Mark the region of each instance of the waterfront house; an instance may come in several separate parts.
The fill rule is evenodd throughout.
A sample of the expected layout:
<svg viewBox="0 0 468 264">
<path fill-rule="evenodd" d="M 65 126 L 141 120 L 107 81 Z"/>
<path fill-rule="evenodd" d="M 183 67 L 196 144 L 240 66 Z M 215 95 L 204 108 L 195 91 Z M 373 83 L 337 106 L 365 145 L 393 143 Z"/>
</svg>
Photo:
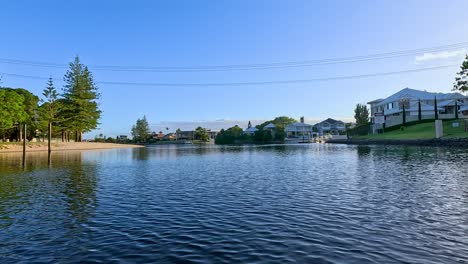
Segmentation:
<svg viewBox="0 0 468 264">
<path fill-rule="evenodd" d="M 178 135 L 178 140 L 189 140 L 187 141 L 195 140 L 197 139 L 195 130 L 189 130 L 187 131 L 181 131 Z M 213 131 L 210 129 L 205 129 L 206 133 L 208 134 L 210 139 L 215 139 L 219 131 Z"/>
<path fill-rule="evenodd" d="M 180 131 L 180 133 L 178 135 L 178 139 L 181 140 L 193 140 L 194 138 L 195 131 L 191 130 L 187 131 Z"/>
<path fill-rule="evenodd" d="M 343 134 L 346 130 L 346 128 L 345 123 L 339 120 L 329 118 L 325 120 L 314 125 L 314 126 L 320 135 L 330 134 L 332 135 L 336 135 Z"/>
<path fill-rule="evenodd" d="M 460 118 L 468 117 L 468 112 L 461 111 L 468 105 L 468 97 L 458 93 L 436 93 L 406 88 L 384 99 L 379 99 L 368 102 L 370 106 L 370 110 L 372 127 L 374 132 L 384 127 L 389 127 L 403 124 L 403 120 L 410 122 L 419 120 L 419 109 L 421 109 L 421 119 L 435 119 L 435 111 L 434 101 L 437 101 L 437 114 L 439 119 L 450 119 L 455 118 L 457 110 L 460 114 Z M 405 113 L 405 118 L 402 117 Z"/>
<path fill-rule="evenodd" d="M 302 143 L 311 142 L 314 137 L 318 135 L 314 131 L 313 126 L 304 122 L 304 118 L 302 116 L 301 118 L 301 122 L 297 122 L 290 124 L 285 127 L 286 138 L 285 139 L 286 142 L 295 143 Z"/>
<path fill-rule="evenodd" d="M 165 134 L 161 131 L 158 133 L 154 132 L 151 134 L 151 138 L 157 140 L 162 140 L 164 138 Z"/>
<path fill-rule="evenodd" d="M 162 139 L 163 140 L 168 140 L 170 141 L 175 140 L 177 139 L 177 135 L 174 133 L 169 133 L 165 135 L 164 136 Z"/>
</svg>

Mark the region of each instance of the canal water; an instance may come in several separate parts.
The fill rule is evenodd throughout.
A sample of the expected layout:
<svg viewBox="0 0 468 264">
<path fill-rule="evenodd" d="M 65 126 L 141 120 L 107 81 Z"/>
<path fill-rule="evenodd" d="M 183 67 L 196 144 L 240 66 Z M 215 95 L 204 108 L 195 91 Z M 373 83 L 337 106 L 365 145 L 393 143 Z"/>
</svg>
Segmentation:
<svg viewBox="0 0 468 264">
<path fill-rule="evenodd" d="M 186 146 L 168 146 L 115 150 L 53 153 L 49 167 L 47 154 L 29 154 L 23 169 L 20 154 L 0 154 L 0 263 L 70 263 L 91 262 L 114 263 L 468 263 L 468 151 L 459 149 L 393 146 L 358 146 L 310 144 L 249 147 Z"/>
</svg>

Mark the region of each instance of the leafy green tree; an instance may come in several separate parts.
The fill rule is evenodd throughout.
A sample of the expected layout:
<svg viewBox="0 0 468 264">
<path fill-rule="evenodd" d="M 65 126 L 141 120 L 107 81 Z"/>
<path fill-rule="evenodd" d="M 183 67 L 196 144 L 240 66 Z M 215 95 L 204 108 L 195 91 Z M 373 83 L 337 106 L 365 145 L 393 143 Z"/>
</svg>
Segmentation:
<svg viewBox="0 0 468 264">
<path fill-rule="evenodd" d="M 369 112 L 367 106 L 363 104 L 357 104 L 355 110 L 354 109 L 355 115 L 354 115 L 357 125 L 361 125 L 368 124 L 369 122 Z"/>
<path fill-rule="evenodd" d="M 462 64 L 460 68 L 461 68 L 460 72 L 457 73 L 457 77 L 455 78 L 454 89 L 459 91 L 464 92 L 468 91 L 468 55 L 466 55 L 465 59 Z"/>
<path fill-rule="evenodd" d="M 256 127 L 259 131 L 258 132 L 256 137 L 254 134 L 254 140 L 258 143 L 269 143 L 273 138 L 267 142 L 265 140 L 269 138 L 270 137 L 269 135 L 274 136 L 271 133 L 271 131 L 268 136 L 262 132 L 259 132 L 263 130 L 265 126 L 271 123 L 275 125 L 274 138 L 276 140 L 280 141 L 284 140 L 286 134 L 284 131 L 285 127 L 290 124 L 297 122 L 298 121 L 293 118 L 285 116 L 280 116 L 273 119 L 256 126 Z"/>
<path fill-rule="evenodd" d="M 218 144 L 234 144 L 239 143 L 242 141 L 246 141 L 247 139 L 246 135 L 244 135 L 242 128 L 241 128 L 237 125 L 235 126 L 230 128 L 226 130 L 222 129 L 218 134 L 215 139 L 215 143 Z"/>
<path fill-rule="evenodd" d="M 69 64 L 69 68 L 64 77 L 65 85 L 63 94 L 67 107 L 64 111 L 66 118 L 66 127 L 75 132 L 75 141 L 82 141 L 82 134 L 96 128 L 99 124 L 98 120 L 100 119 L 102 113 L 99 109 L 97 101 L 100 97 L 100 95 L 94 81 L 94 77 L 87 67 L 81 63 L 79 57 L 77 56 L 74 61 Z"/>
<path fill-rule="evenodd" d="M 22 108 L 19 112 L 10 112 L 9 117 L 5 117 L 5 123 L 9 123 L 12 119 L 15 128 L 9 130 L 10 132 L 8 137 L 12 139 L 15 138 L 19 141 L 22 141 L 22 124 L 28 124 L 29 138 L 32 138 L 33 132 L 35 131 L 37 115 L 37 103 L 39 100 L 39 98 L 28 91 L 24 89 L 20 88 L 11 88 L 6 87 L 2 88 L 5 92 L 6 97 L 3 100 L 2 106 L 3 104 L 4 109 L 17 109 L 18 104 L 20 104 Z M 20 96 L 22 98 L 21 103 L 17 100 Z"/>
<path fill-rule="evenodd" d="M 137 120 L 135 125 L 132 127 L 132 131 L 131 131 L 133 138 L 135 142 L 146 142 L 149 138 L 150 134 L 150 130 L 148 122 L 145 115 L 143 118 Z"/>
<path fill-rule="evenodd" d="M 12 89 L 8 89 L 0 88 L 0 128 L 4 129 L 11 128 L 18 123 L 26 121 L 28 117 L 24 103 L 24 97 L 23 97 L 17 93 Z"/>
<path fill-rule="evenodd" d="M 254 141 L 258 143 L 263 143 L 261 144 L 270 143 L 273 139 L 273 137 L 270 131 L 269 130 L 265 130 L 261 129 L 261 130 L 256 131 L 254 135 Z"/>
<path fill-rule="evenodd" d="M 272 123 L 276 126 L 277 130 L 284 130 L 284 126 L 285 127 L 290 124 L 297 122 L 298 121 L 293 118 L 285 116 L 279 116 L 281 117 L 276 117 L 275 119 L 267 121 L 261 124 L 256 126 L 257 129 L 261 130 L 267 125 L 270 123 Z"/>
<path fill-rule="evenodd" d="M 205 142 L 209 141 L 210 137 L 206 129 L 201 127 L 197 127 L 195 130 L 195 138 L 201 141 Z"/>
</svg>

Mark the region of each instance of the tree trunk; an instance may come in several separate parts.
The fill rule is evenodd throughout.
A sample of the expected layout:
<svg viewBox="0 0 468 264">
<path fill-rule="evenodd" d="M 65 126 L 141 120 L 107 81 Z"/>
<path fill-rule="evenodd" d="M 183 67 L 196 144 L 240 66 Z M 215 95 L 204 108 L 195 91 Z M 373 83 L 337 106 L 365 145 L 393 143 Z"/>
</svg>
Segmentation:
<svg viewBox="0 0 468 264">
<path fill-rule="evenodd" d="M 17 137 L 17 141 L 20 142 L 22 142 L 23 138 L 22 127 L 21 122 L 18 126 L 18 129 L 19 133 Z"/>
<path fill-rule="evenodd" d="M 65 142 L 65 132 L 62 128 L 61 137 L 62 135 L 62 142 Z"/>
<path fill-rule="evenodd" d="M 52 130 L 52 122 L 49 122 L 48 127 L 48 151 L 50 154 L 51 150 L 51 146 Z"/>
</svg>

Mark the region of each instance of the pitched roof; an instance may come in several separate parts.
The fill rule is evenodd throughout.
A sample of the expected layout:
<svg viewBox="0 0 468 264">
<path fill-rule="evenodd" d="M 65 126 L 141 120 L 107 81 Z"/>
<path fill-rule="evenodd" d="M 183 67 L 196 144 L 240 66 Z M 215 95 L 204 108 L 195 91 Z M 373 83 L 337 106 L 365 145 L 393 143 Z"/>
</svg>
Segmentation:
<svg viewBox="0 0 468 264">
<path fill-rule="evenodd" d="M 276 128 L 276 126 L 272 123 L 267 124 L 264 128 L 271 129 L 272 128 Z"/>
<path fill-rule="evenodd" d="M 316 126 L 320 126 L 325 123 L 327 123 L 333 126 L 338 124 L 343 125 L 344 125 L 344 122 L 340 121 L 341 120 L 336 120 L 331 118 L 327 118 L 327 119 L 316 124 L 314 125 Z"/>
<path fill-rule="evenodd" d="M 416 100 L 432 100 L 437 97 L 437 100 L 442 100 L 460 98 L 465 98 L 467 97 L 459 93 L 435 93 L 431 92 L 423 91 L 407 88 L 405 88 L 394 94 L 388 97 L 377 104 L 375 105 L 383 105 L 397 101 L 401 99 L 405 98 Z"/>
<path fill-rule="evenodd" d="M 304 123 L 297 122 L 287 125 L 287 127 L 294 127 L 292 126 L 297 127 L 306 127 L 311 126 L 311 125 Z"/>
<path fill-rule="evenodd" d="M 254 127 L 249 127 L 251 128 L 247 128 L 244 132 L 248 132 L 252 133 L 258 131 L 258 129 Z"/>
</svg>

